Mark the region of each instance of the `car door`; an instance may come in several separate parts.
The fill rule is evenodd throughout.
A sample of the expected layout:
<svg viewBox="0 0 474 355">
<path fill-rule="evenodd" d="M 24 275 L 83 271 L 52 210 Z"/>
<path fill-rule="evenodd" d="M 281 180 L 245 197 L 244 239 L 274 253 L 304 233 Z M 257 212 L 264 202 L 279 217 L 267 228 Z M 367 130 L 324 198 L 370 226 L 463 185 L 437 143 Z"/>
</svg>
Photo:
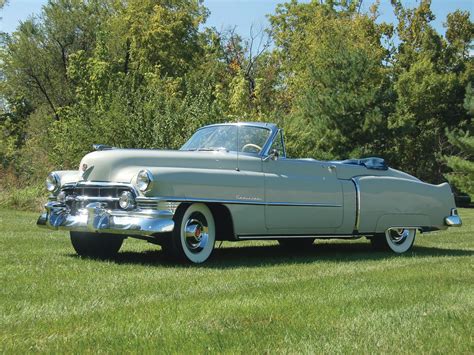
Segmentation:
<svg viewBox="0 0 474 355">
<path fill-rule="evenodd" d="M 265 190 L 265 221 L 267 229 L 272 233 L 291 234 L 300 234 L 309 232 L 317 234 L 329 233 L 342 224 L 343 214 L 343 202 L 342 187 L 337 177 L 335 167 L 330 164 L 313 160 L 293 159 L 280 158 L 275 160 L 267 159 L 263 163 Z"/>
<path fill-rule="evenodd" d="M 217 184 L 225 189 L 226 199 L 230 201 L 226 206 L 230 211 L 233 219 L 234 233 L 240 236 L 251 235 L 262 235 L 266 233 L 266 229 L 264 215 L 264 177 L 262 167 L 263 163 L 257 149 L 264 145 L 270 133 L 269 129 L 244 124 L 236 126 L 239 130 L 237 147 L 236 164 L 233 170 L 226 176 L 221 179 Z M 243 148 L 247 146 L 249 150 Z"/>
</svg>

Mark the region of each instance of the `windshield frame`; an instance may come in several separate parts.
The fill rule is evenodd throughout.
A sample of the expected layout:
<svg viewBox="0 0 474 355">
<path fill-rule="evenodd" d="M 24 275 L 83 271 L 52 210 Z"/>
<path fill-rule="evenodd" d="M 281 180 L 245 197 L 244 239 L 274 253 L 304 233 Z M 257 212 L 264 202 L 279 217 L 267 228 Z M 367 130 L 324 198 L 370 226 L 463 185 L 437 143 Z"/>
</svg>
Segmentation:
<svg viewBox="0 0 474 355">
<path fill-rule="evenodd" d="M 204 126 L 195 131 L 193 134 L 179 150 L 188 151 L 181 148 L 191 139 L 191 137 L 201 130 L 208 128 L 220 126 L 237 126 L 238 129 L 243 126 L 252 127 L 263 129 L 270 131 L 270 133 L 267 138 L 259 153 L 240 152 L 232 151 L 227 151 L 230 152 L 235 153 L 252 156 L 264 157 L 268 155 L 268 151 L 270 148 L 276 135 L 278 134 L 279 130 L 276 125 L 267 123 L 249 122 L 239 122 L 237 123 L 227 123 L 215 124 Z"/>
</svg>

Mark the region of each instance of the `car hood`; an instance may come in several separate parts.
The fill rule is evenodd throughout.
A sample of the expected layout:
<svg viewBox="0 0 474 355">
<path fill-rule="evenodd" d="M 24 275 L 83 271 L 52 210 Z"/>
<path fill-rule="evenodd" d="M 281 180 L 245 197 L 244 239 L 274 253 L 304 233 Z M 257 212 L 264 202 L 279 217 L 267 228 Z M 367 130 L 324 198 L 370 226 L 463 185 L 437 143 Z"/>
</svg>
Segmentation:
<svg viewBox="0 0 474 355">
<path fill-rule="evenodd" d="M 82 158 L 79 168 L 83 172 L 83 179 L 87 181 L 107 181 L 131 183 L 141 169 L 154 168 L 160 167 L 218 169 L 233 169 L 236 165 L 236 154 L 223 151 L 187 151 L 165 150 L 123 149 L 108 150 L 91 152 Z"/>
</svg>

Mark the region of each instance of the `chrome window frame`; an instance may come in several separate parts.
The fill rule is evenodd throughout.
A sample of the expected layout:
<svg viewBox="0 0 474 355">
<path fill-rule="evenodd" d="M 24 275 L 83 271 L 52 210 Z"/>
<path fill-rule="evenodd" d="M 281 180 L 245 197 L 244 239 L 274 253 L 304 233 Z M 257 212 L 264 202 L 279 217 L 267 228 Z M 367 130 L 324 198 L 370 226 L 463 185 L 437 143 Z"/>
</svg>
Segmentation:
<svg viewBox="0 0 474 355">
<path fill-rule="evenodd" d="M 245 152 L 238 152 L 230 151 L 234 153 L 241 155 L 248 155 L 262 158 L 268 155 L 268 151 L 270 148 L 276 135 L 277 135 L 280 130 L 278 128 L 275 124 L 268 123 L 248 122 L 240 122 L 234 123 L 224 123 L 208 125 L 200 128 L 193 133 L 193 136 L 197 132 L 203 129 L 211 127 L 220 126 L 237 126 L 238 128 L 242 126 L 261 128 L 269 130 L 270 134 L 262 148 L 262 150 L 257 154 Z M 285 154 L 286 156 L 286 149 Z"/>
<path fill-rule="evenodd" d="M 286 149 L 285 142 L 283 138 L 283 129 L 279 129 L 277 128 L 276 130 L 269 139 L 265 145 L 265 147 L 262 151 L 261 157 L 264 158 L 268 156 L 270 152 L 270 150 L 274 142 L 277 137 L 280 137 L 283 148 L 283 156 L 278 157 L 285 160 L 286 158 Z"/>
</svg>

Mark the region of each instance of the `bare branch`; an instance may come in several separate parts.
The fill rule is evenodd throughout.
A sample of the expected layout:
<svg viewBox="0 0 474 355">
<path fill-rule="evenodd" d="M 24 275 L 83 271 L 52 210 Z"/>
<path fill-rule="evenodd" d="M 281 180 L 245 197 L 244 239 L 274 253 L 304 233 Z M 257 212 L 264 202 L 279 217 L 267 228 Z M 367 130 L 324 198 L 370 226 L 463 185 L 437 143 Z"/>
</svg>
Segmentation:
<svg viewBox="0 0 474 355">
<path fill-rule="evenodd" d="M 32 72 L 27 74 L 33 79 L 37 86 L 44 96 L 53 112 L 54 115 L 56 120 L 59 121 L 59 116 L 54 105 L 47 92 L 36 75 L 35 76 Z"/>
</svg>

